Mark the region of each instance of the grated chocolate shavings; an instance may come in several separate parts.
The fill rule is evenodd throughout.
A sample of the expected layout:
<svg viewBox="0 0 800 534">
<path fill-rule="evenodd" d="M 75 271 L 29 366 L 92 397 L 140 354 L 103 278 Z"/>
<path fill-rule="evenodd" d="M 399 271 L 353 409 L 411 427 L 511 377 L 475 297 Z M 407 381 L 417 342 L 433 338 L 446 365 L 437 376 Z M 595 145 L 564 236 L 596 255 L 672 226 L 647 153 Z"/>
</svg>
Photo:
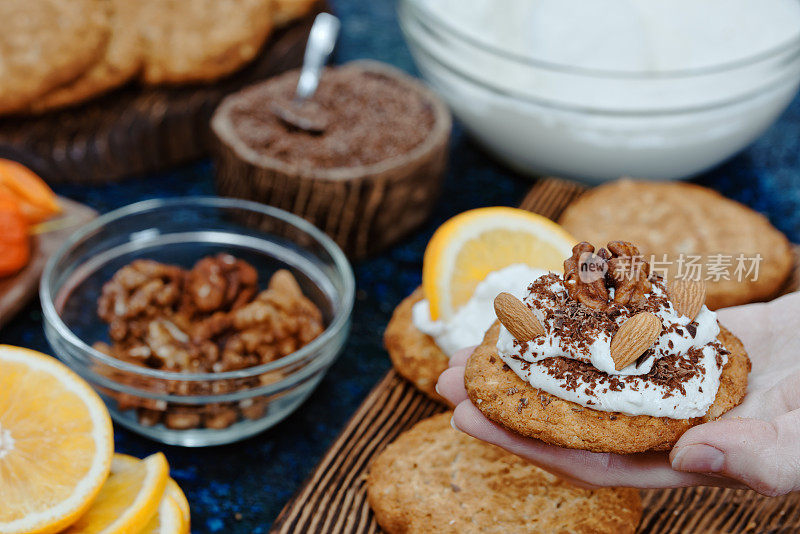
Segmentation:
<svg viewBox="0 0 800 534">
<path fill-rule="evenodd" d="M 686 325 L 686 329 L 689 333 L 692 338 L 695 338 L 697 331 L 698 324 L 694 321 Z"/>
</svg>

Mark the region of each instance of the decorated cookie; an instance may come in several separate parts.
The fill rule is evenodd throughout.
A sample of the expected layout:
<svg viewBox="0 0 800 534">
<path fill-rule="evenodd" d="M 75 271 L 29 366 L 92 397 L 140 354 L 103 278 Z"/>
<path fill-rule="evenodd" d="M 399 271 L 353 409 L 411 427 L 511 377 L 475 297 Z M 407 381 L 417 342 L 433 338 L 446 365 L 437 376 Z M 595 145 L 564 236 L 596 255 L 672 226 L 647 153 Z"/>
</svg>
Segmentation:
<svg viewBox="0 0 800 534">
<path fill-rule="evenodd" d="M 711 309 L 768 299 L 776 294 L 791 271 L 793 261 L 789 242 L 781 232 L 772 226 L 766 218 L 743 205 L 706 188 L 691 184 L 672 182 L 668 183 L 635 181 L 625 179 L 592 189 L 567 207 L 559 221 L 576 239 L 596 243 L 604 243 L 612 239 L 622 239 L 636 243 L 644 256 L 655 260 L 653 267 L 667 269 L 674 274 L 685 274 L 703 279 L 706 283 L 708 292 L 706 304 Z"/>
<path fill-rule="evenodd" d="M 519 434 L 561 446 L 600 452 L 630 453 L 670 449 L 687 428 L 716 418 L 740 403 L 745 395 L 750 362 L 740 341 L 717 323 L 716 314 L 703 304 L 704 288 L 701 282 L 667 281 L 652 273 L 634 245 L 617 241 L 600 250 L 585 242 L 575 246 L 572 257 L 564 262 L 564 275 L 547 274 L 533 280 L 522 302 L 510 295 L 499 295 L 494 304 L 499 319 L 467 362 L 465 384 L 471 401 L 491 420 Z"/>
<path fill-rule="evenodd" d="M 22 110 L 37 98 L 56 87 L 70 82 L 82 74 L 102 56 L 109 34 L 109 13 L 103 0 L 3 0 L 0 4 L 0 17 L 4 22 L 4 30 L 0 36 L 0 114 Z"/>
<path fill-rule="evenodd" d="M 379 524 L 386 533 L 460 533 L 553 532 L 634 533 L 641 516 L 641 504 L 638 490 L 624 488 L 608 488 L 593 490 L 578 488 L 495 446 L 479 441 L 451 428 L 450 421 L 452 413 L 448 412 L 436 415 L 417 424 L 385 449 L 372 463 L 367 480 L 367 497 Z"/>
</svg>

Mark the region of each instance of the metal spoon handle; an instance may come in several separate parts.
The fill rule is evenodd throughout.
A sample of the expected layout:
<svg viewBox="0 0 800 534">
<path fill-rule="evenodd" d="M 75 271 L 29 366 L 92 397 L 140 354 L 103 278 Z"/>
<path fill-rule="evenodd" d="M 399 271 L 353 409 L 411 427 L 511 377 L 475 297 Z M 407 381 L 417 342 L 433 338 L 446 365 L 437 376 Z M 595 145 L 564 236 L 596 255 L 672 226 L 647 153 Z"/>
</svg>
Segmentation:
<svg viewBox="0 0 800 534">
<path fill-rule="evenodd" d="M 305 51 L 303 64 L 297 86 L 295 99 L 301 101 L 310 98 L 317 89 L 322 71 L 334 47 L 340 28 L 340 22 L 338 18 L 328 13 L 320 13 L 315 19 L 311 29 Z"/>
</svg>

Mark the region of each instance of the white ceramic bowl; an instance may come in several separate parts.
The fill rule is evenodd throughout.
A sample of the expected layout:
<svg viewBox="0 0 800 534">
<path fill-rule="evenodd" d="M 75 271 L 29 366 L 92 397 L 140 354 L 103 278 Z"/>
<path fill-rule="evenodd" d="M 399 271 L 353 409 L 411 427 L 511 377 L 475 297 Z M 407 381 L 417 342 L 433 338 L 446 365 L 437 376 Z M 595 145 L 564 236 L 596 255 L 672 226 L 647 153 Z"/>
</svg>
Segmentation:
<svg viewBox="0 0 800 534">
<path fill-rule="evenodd" d="M 800 80 L 800 39 L 793 39 L 754 57 L 708 68 L 654 73 L 616 72 L 559 65 L 509 53 L 466 33 L 431 8 L 425 0 L 401 0 L 399 7 L 400 23 L 421 74 L 444 97 L 462 123 L 489 151 L 519 171 L 532 174 L 552 174 L 596 182 L 626 175 L 654 179 L 686 178 L 706 170 L 727 159 L 755 140 L 783 111 L 797 91 Z"/>
</svg>

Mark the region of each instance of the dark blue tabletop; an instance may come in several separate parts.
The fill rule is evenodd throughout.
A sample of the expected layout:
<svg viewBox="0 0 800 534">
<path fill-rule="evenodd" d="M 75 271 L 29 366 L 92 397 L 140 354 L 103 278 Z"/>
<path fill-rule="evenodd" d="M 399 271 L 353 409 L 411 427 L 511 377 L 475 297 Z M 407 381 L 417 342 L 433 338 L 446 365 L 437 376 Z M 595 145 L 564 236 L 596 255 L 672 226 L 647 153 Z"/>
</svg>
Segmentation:
<svg viewBox="0 0 800 534">
<path fill-rule="evenodd" d="M 351 414 L 390 365 L 381 343 L 382 332 L 395 305 L 420 282 L 421 260 L 427 240 L 438 225 L 451 216 L 466 209 L 489 205 L 516 205 L 532 182 L 497 164 L 466 136 L 457 123 L 453 135 L 450 165 L 443 196 L 433 217 L 420 231 L 380 256 L 354 265 L 357 281 L 357 298 L 353 320 L 353 330 L 347 346 L 317 390 L 298 411 L 277 426 L 253 438 L 233 445 L 202 449 L 168 447 L 143 438 L 119 427 L 115 428 L 117 450 L 142 457 L 161 449 L 167 454 L 174 477 L 186 491 L 192 508 L 193 532 L 266 532 L 286 501 L 297 490 Z M 734 159 L 695 180 L 761 211 L 795 243 L 800 240 L 800 98 L 796 98 L 787 112 L 761 139 Z M 336 61 L 343 62 L 358 58 L 375 58 L 415 73 L 414 66 L 397 24 L 394 0 L 338 0 L 333 5 L 344 23 Z M 214 193 L 211 164 L 206 161 L 157 175 L 133 178 L 120 184 L 100 187 L 58 186 L 57 193 L 90 205 L 102 213 L 142 199 Z M 0 332 L 0 342 L 51 352 L 42 332 L 39 302 L 32 302 Z"/>
</svg>

